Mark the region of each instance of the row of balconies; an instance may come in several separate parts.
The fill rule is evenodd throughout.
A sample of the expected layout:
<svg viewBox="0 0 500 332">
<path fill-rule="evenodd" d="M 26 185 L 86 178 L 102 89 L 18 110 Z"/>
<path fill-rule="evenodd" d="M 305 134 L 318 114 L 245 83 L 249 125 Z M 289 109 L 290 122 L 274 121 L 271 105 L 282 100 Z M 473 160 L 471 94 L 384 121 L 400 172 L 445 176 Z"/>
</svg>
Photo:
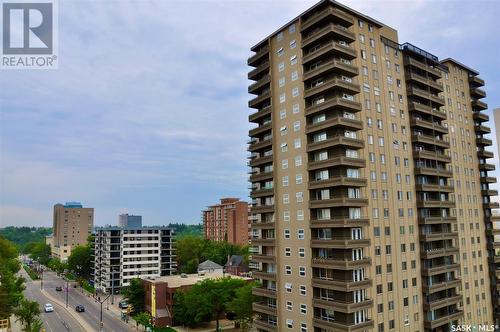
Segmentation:
<svg viewBox="0 0 500 332">
<path fill-rule="evenodd" d="M 492 145 L 492 141 L 493 140 L 482 137 L 476 137 L 476 144 L 480 146 L 490 146 Z"/>
<path fill-rule="evenodd" d="M 415 142 L 437 146 L 445 148 L 449 148 L 450 147 L 450 143 L 441 138 L 429 135 L 419 134 L 416 134 L 412 135 L 412 141 Z"/>
<path fill-rule="evenodd" d="M 311 241 L 311 248 L 321 248 L 325 249 L 329 248 L 348 249 L 352 249 L 357 248 L 366 247 L 370 246 L 370 239 L 363 238 L 363 239 L 339 238 L 327 238 L 323 239 L 313 238 Z"/>
<path fill-rule="evenodd" d="M 474 128 L 476 133 L 487 134 L 491 132 L 491 129 L 489 127 L 482 125 L 475 125 L 475 127 Z"/>
<path fill-rule="evenodd" d="M 312 267 L 324 268 L 346 270 L 350 270 L 362 267 L 367 267 L 371 265 L 371 258 L 365 257 L 359 260 L 351 260 L 344 258 L 331 258 L 314 257 L 312 260 Z"/>
<path fill-rule="evenodd" d="M 475 99 L 473 99 L 471 103 L 472 106 L 474 111 L 480 110 L 478 111 L 485 110 L 488 108 L 487 104 L 479 100 Z"/>
<path fill-rule="evenodd" d="M 259 91 L 269 86 L 270 84 L 270 80 L 271 78 L 269 74 L 266 74 L 257 81 L 249 86 L 248 88 L 248 92 L 254 94 L 259 94 Z"/>
<path fill-rule="evenodd" d="M 349 60 L 355 59 L 357 54 L 356 49 L 346 44 L 345 45 L 334 41 L 329 42 L 325 43 L 304 55 L 302 59 L 302 64 L 306 65 L 310 62 L 319 58 L 323 56 L 329 56 L 333 55 L 345 58 Z"/>
<path fill-rule="evenodd" d="M 415 175 L 422 175 L 435 176 L 444 177 L 448 178 L 453 177 L 453 172 L 443 168 L 437 168 L 425 167 L 415 166 L 414 173 L 415 171 Z"/>
<path fill-rule="evenodd" d="M 264 139 L 251 141 L 250 145 L 249 146 L 248 151 L 253 152 L 263 149 L 272 147 L 272 138 L 269 137 Z"/>
<path fill-rule="evenodd" d="M 367 278 L 363 280 L 359 281 L 347 280 L 327 279 L 316 277 L 312 277 L 312 286 L 314 287 L 323 288 L 345 292 L 350 292 L 354 291 L 368 288 L 372 286 L 372 280 Z"/>
<path fill-rule="evenodd" d="M 415 59 L 408 57 L 404 57 L 404 62 L 405 66 L 406 66 L 410 65 L 425 71 L 431 76 L 435 79 L 437 79 L 441 77 L 441 72 L 437 69 L 434 68 L 426 64 Z"/>
<path fill-rule="evenodd" d="M 360 187 L 364 187 L 368 184 L 366 178 L 355 178 L 344 176 L 337 176 L 322 180 L 315 180 L 309 181 L 309 189 L 320 189 L 339 186 Z"/>
<path fill-rule="evenodd" d="M 260 109 L 256 112 L 255 112 L 250 115 L 249 116 L 249 122 L 259 123 L 260 122 L 265 118 L 269 117 L 271 114 L 271 112 L 272 110 L 270 105 L 269 105 Z"/>
<path fill-rule="evenodd" d="M 312 152 L 320 150 L 324 150 L 333 147 L 338 147 L 345 146 L 351 148 L 357 149 L 361 149 L 365 147 L 364 140 L 360 139 L 342 136 L 334 136 L 322 141 L 307 143 L 307 152 Z"/>
<path fill-rule="evenodd" d="M 455 206 L 455 202 L 450 200 L 429 199 L 425 200 L 418 199 L 417 202 L 417 207 L 420 208 L 451 208 Z"/>
<path fill-rule="evenodd" d="M 484 113 L 483 113 L 479 111 L 474 111 L 473 114 L 473 119 L 476 121 L 482 122 L 486 122 L 489 121 L 489 116 Z"/>
<path fill-rule="evenodd" d="M 413 81 L 429 86 L 433 91 L 438 92 L 443 92 L 443 84 L 434 80 L 430 78 L 427 78 L 418 74 L 414 72 L 410 72 L 406 74 L 406 78 Z"/>
<path fill-rule="evenodd" d="M 351 198 L 346 196 L 344 197 L 338 197 L 329 199 L 319 200 L 309 200 L 309 208 L 318 208 L 341 207 L 363 207 L 368 205 L 368 199 L 364 198 Z"/>
<path fill-rule="evenodd" d="M 254 66 L 254 68 L 256 64 L 267 56 L 268 59 L 269 57 L 269 46 L 267 45 L 265 45 L 253 55 L 248 59 L 247 64 L 250 66 Z"/>
<path fill-rule="evenodd" d="M 459 248 L 457 247 L 449 247 L 447 248 L 439 248 L 427 250 L 421 250 L 420 252 L 422 260 L 423 259 L 431 259 L 435 258 L 448 256 L 456 254 L 460 253 L 459 252 Z"/>
<path fill-rule="evenodd" d="M 430 100 L 431 101 L 441 106 L 445 106 L 445 102 L 444 98 L 429 91 L 424 90 L 417 88 L 413 86 L 409 86 L 411 87 L 408 87 L 407 92 L 409 96 L 415 96 Z"/>
<path fill-rule="evenodd" d="M 435 329 L 444 325 L 450 324 L 452 322 L 458 320 L 463 317 L 463 311 L 457 309 L 453 311 L 442 317 L 431 320 L 425 319 L 424 322 L 424 327 L 427 329 Z M 446 329 L 445 329 L 441 331 L 446 331 Z"/>
<path fill-rule="evenodd" d="M 418 150 L 414 150 L 413 153 L 414 158 L 421 159 L 422 159 L 434 160 L 446 163 L 450 163 L 451 161 L 451 157 L 443 153 L 435 151 Z"/>
<path fill-rule="evenodd" d="M 270 64 L 270 62 L 269 61 L 265 61 L 254 69 L 248 73 L 248 79 L 253 80 L 258 80 L 258 79 L 263 73 L 268 72 L 269 72 Z"/>
<path fill-rule="evenodd" d="M 458 263 L 453 263 L 447 264 L 443 263 L 442 265 L 438 265 L 431 267 L 422 266 L 422 274 L 425 276 L 431 276 L 444 273 L 449 272 L 455 271 L 460 269 L 460 264 Z"/>
<path fill-rule="evenodd" d="M 334 116 L 336 117 L 329 118 L 324 121 L 312 124 L 308 124 L 306 127 L 306 134 L 308 134 L 334 127 L 340 127 L 347 128 L 355 130 L 360 130 L 364 127 L 362 121 L 356 119 L 352 119 L 342 116 Z"/>
<path fill-rule="evenodd" d="M 418 184 L 418 182 L 415 186 L 417 192 L 422 191 L 441 192 L 454 192 L 454 186 L 449 185 L 431 184 L 430 183 L 426 184 Z"/>
<path fill-rule="evenodd" d="M 325 91 L 336 88 L 347 92 L 353 94 L 360 93 L 360 88 L 359 84 L 347 81 L 337 77 L 325 81 L 324 82 L 313 87 L 307 87 L 305 90 L 304 97 L 309 98 L 319 94 L 325 93 Z"/>
<path fill-rule="evenodd" d="M 362 309 L 366 309 L 371 308 L 373 304 L 373 300 L 369 299 L 365 299 L 364 301 L 358 302 L 352 302 L 354 301 L 349 302 L 331 299 L 331 300 L 314 297 L 313 300 L 313 306 L 319 308 L 330 309 L 335 308 L 335 311 L 346 313 L 353 313 Z"/>
<path fill-rule="evenodd" d="M 483 79 L 482 79 L 477 76 L 470 76 L 469 78 L 469 82 L 472 87 L 479 87 L 484 86 L 485 83 Z"/>
<path fill-rule="evenodd" d="M 358 218 L 354 219 L 347 217 L 333 217 L 330 219 L 312 219 L 310 222 L 310 227 L 314 229 L 317 228 L 327 228 L 331 227 L 333 228 L 346 227 L 344 228 L 369 226 L 370 222 L 369 218 Z"/>
<path fill-rule="evenodd" d="M 308 164 L 308 171 L 312 171 L 325 168 L 329 168 L 341 166 L 353 167 L 357 168 L 361 168 L 366 166 L 366 159 L 348 157 L 344 156 L 334 156 L 325 160 L 315 161 L 310 161 Z"/>
<path fill-rule="evenodd" d="M 267 103 L 268 103 L 268 101 L 271 97 L 271 93 L 269 89 L 264 91 L 256 97 L 252 99 L 248 102 L 248 107 L 253 108 L 261 108 L 262 104 Z"/>
<path fill-rule="evenodd" d="M 410 121 L 411 126 L 418 127 L 420 127 L 433 130 L 443 134 L 447 134 L 448 132 L 448 128 L 434 121 L 421 118 L 412 118 Z"/>
<path fill-rule="evenodd" d="M 419 223 L 419 224 L 426 225 L 432 225 L 446 223 L 456 223 L 458 218 L 450 216 L 446 217 L 438 216 L 432 216 L 420 217 L 420 215 L 418 219 Z"/>
<path fill-rule="evenodd" d="M 305 112 L 306 116 L 315 114 L 319 112 L 330 110 L 330 109 L 335 110 L 339 110 L 353 112 L 361 112 L 361 104 L 358 102 L 340 97 L 333 97 L 321 103 L 306 106 Z"/>
<path fill-rule="evenodd" d="M 429 115 L 433 115 L 435 119 L 436 118 L 440 120 L 446 120 L 447 118 L 446 112 L 442 111 L 437 108 L 433 108 L 430 106 L 423 104 L 419 103 L 416 101 L 409 101 L 408 104 L 409 110 L 412 112 L 417 112 L 424 113 Z"/>
<path fill-rule="evenodd" d="M 307 20 L 301 22 L 301 31 L 304 31 L 312 27 L 316 24 L 325 21 L 329 21 L 338 22 L 344 25 L 349 26 L 354 25 L 354 19 L 348 14 L 340 10 L 340 9 L 328 6 L 328 7 L 308 17 Z"/>
</svg>

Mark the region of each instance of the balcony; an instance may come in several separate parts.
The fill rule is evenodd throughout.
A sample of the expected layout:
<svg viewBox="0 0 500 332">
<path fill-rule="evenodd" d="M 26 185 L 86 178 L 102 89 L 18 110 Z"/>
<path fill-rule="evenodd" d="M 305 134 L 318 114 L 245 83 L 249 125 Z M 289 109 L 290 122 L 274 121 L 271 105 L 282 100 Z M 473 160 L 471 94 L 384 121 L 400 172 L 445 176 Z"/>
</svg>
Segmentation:
<svg viewBox="0 0 500 332">
<path fill-rule="evenodd" d="M 368 199 L 360 198 L 337 197 L 339 198 L 326 199 L 322 200 L 310 200 L 310 208 L 319 208 L 340 207 L 363 207 L 368 205 Z"/>
<path fill-rule="evenodd" d="M 411 112 L 418 112 L 427 114 L 432 115 L 439 120 L 446 120 L 447 118 L 446 112 L 440 110 L 436 108 L 434 108 L 434 109 L 430 106 L 413 101 L 409 101 L 408 105 Z"/>
<path fill-rule="evenodd" d="M 484 90 L 477 88 L 472 88 L 471 91 L 471 96 L 474 98 L 480 99 L 481 98 L 485 98 L 486 96 L 486 92 Z"/>
<path fill-rule="evenodd" d="M 435 192 L 454 192 L 454 187 L 449 185 L 431 184 L 416 184 L 415 187 L 416 187 L 416 191 Z"/>
<path fill-rule="evenodd" d="M 255 279 L 260 279 L 276 281 L 276 272 L 255 271 L 254 271 L 252 273 L 252 277 Z"/>
<path fill-rule="evenodd" d="M 248 92 L 254 94 L 258 94 L 259 90 L 269 85 L 270 83 L 270 75 L 268 74 L 266 74 L 256 82 L 252 84 L 248 87 Z"/>
<path fill-rule="evenodd" d="M 262 172 L 250 175 L 250 181 L 253 182 L 257 182 L 267 180 L 271 180 L 273 177 L 274 172 L 272 171 L 268 171 L 270 172 Z"/>
<path fill-rule="evenodd" d="M 328 110 L 329 109 L 333 109 L 344 110 L 352 112 L 357 112 L 361 111 L 361 103 L 338 97 L 333 98 L 329 99 L 324 102 L 317 104 L 306 106 L 306 115 L 311 115 L 319 112 Z"/>
<path fill-rule="evenodd" d="M 309 33 L 308 36 L 302 39 L 302 48 L 303 48 L 316 41 L 323 38 L 339 38 L 346 41 L 350 42 L 354 42 L 356 39 L 355 34 L 344 27 L 340 25 L 332 24 L 334 23 L 330 23 L 325 26 Z"/>
<path fill-rule="evenodd" d="M 262 93 L 248 102 L 248 107 L 253 108 L 261 108 L 260 106 L 271 98 L 271 94 L 270 90 L 267 91 Z"/>
<path fill-rule="evenodd" d="M 413 72 L 410 72 L 406 77 L 410 80 L 424 84 L 428 86 L 436 91 L 441 92 L 443 91 L 443 84 L 435 81 L 433 79 L 429 79 Z"/>
<path fill-rule="evenodd" d="M 416 126 L 428 129 L 434 130 L 441 133 L 446 134 L 448 133 L 448 128 L 444 126 L 443 126 L 436 122 L 432 122 L 431 120 L 420 119 L 416 118 L 412 118 L 409 123 L 413 126 Z"/>
<path fill-rule="evenodd" d="M 317 180 L 309 181 L 309 189 L 320 189 L 339 186 L 360 187 L 364 187 L 368 184 L 366 178 L 355 178 L 344 176 L 336 176 L 331 178 L 323 180 Z"/>
<path fill-rule="evenodd" d="M 269 72 L 270 65 L 270 61 L 266 61 L 248 73 L 248 79 L 253 80 L 257 80 L 260 75 L 265 72 Z"/>
<path fill-rule="evenodd" d="M 252 238 L 250 241 L 251 244 L 257 246 L 275 246 L 276 242 L 276 239 L 274 238 Z"/>
<path fill-rule="evenodd" d="M 360 93 L 360 88 L 358 84 L 346 81 L 346 80 L 335 78 L 324 82 L 321 84 L 311 87 L 306 88 L 305 92 L 304 97 L 307 98 L 323 93 L 328 90 L 334 89 L 342 90 L 352 94 Z"/>
<path fill-rule="evenodd" d="M 455 279 L 454 279 L 437 283 L 435 283 L 432 285 L 427 285 L 423 284 L 422 287 L 424 293 L 433 293 L 441 291 L 452 288 L 459 287 L 461 284 L 461 280 L 457 278 Z M 459 252 L 458 248 L 456 252 Z"/>
<path fill-rule="evenodd" d="M 328 119 L 324 121 L 312 124 L 308 124 L 306 127 L 306 134 L 309 134 L 315 132 L 324 130 L 333 127 L 342 127 L 357 130 L 361 130 L 363 127 L 362 121 L 354 119 L 347 118 L 342 116 L 337 116 Z"/>
<path fill-rule="evenodd" d="M 422 266 L 422 274 L 425 276 L 431 276 L 448 272 L 456 271 L 460 269 L 460 264 L 458 263 L 455 263 L 446 265 L 445 264 L 436 266 L 434 267 L 428 267 Z"/>
<path fill-rule="evenodd" d="M 471 76 L 473 77 L 469 77 L 469 82 L 471 86 L 476 87 L 480 87 L 485 85 L 485 81 L 477 76 Z"/>
<path fill-rule="evenodd" d="M 490 189 L 486 189 L 488 190 L 481 190 L 481 195 L 484 196 L 498 196 L 498 191 L 496 190 Z"/>
<path fill-rule="evenodd" d="M 450 208 L 455 207 L 455 203 L 454 201 L 446 200 L 439 200 L 435 199 L 422 200 L 418 199 L 417 202 L 417 207 L 424 208 Z"/>
<path fill-rule="evenodd" d="M 273 155 L 269 155 L 265 156 L 261 156 L 250 159 L 249 166 L 254 167 L 259 166 L 265 164 L 272 163 L 273 161 Z"/>
<path fill-rule="evenodd" d="M 250 260 L 253 261 L 269 263 L 276 263 L 276 256 L 267 255 L 253 254 L 252 254 Z"/>
<path fill-rule="evenodd" d="M 358 332 L 370 330 L 372 329 L 374 324 L 373 320 L 368 320 L 364 322 L 358 324 L 343 322 L 339 322 L 331 320 L 322 319 L 318 317 L 314 317 L 313 322 L 314 327 L 318 327 L 326 331 L 353 332 Z"/>
<path fill-rule="evenodd" d="M 424 310 L 435 310 L 446 306 L 450 306 L 451 305 L 456 304 L 462 300 L 462 296 L 460 295 L 456 295 L 454 296 L 453 296 L 441 299 L 435 300 L 429 303 L 424 302 Z"/>
<path fill-rule="evenodd" d="M 480 182 L 483 183 L 496 183 L 497 181 L 496 177 L 482 176 L 480 176 Z"/>
<path fill-rule="evenodd" d="M 415 174 L 418 175 L 424 175 L 435 176 L 446 177 L 448 178 L 453 176 L 453 175 L 452 171 L 449 171 L 445 169 L 435 168 L 426 167 L 422 167 L 416 166 L 414 170 Z"/>
<path fill-rule="evenodd" d="M 250 66 L 255 66 L 260 60 L 266 56 L 267 56 L 267 60 L 269 57 L 269 46 L 267 45 L 263 47 L 248 59 L 247 64 Z"/>
<path fill-rule="evenodd" d="M 349 228 L 352 227 L 358 227 L 369 226 L 370 222 L 368 218 L 360 218 L 354 219 L 346 217 L 346 218 L 321 219 L 312 219 L 310 227 L 314 229 L 315 228 L 327 228 L 332 227 L 336 228 L 343 227 Z"/>
<path fill-rule="evenodd" d="M 313 69 L 306 71 L 303 75 L 303 80 L 306 81 L 327 73 L 331 71 L 350 77 L 357 76 L 359 72 L 357 67 L 351 64 L 346 63 L 339 60 L 330 60 L 320 65 Z"/>
<path fill-rule="evenodd" d="M 476 133 L 487 134 L 491 132 L 491 129 L 489 127 L 482 125 L 475 125 L 475 127 L 474 128 Z"/>
<path fill-rule="evenodd" d="M 494 156 L 493 152 L 492 152 L 485 150 L 481 150 L 477 152 L 478 156 L 478 157 L 483 158 L 493 158 Z"/>
<path fill-rule="evenodd" d="M 276 290 L 266 288 L 262 287 L 256 287 L 252 288 L 252 294 L 257 296 L 261 296 L 271 298 L 276 298 Z"/>
<path fill-rule="evenodd" d="M 324 248 L 322 249 L 330 248 L 340 248 L 344 249 L 355 248 L 366 247 L 370 246 L 370 239 L 361 239 L 339 238 L 333 238 L 329 239 L 311 239 L 311 248 Z"/>
<path fill-rule="evenodd" d="M 350 26 L 354 24 L 354 20 L 351 16 L 336 8 L 329 7 L 311 16 L 306 20 L 301 23 L 301 32 L 308 29 L 317 23 L 326 20 L 332 21 L 331 20 L 340 22 L 343 24 Z"/>
<path fill-rule="evenodd" d="M 474 111 L 479 110 L 486 110 L 488 108 L 487 104 L 479 100 L 472 100 L 471 104 L 474 110 Z"/>
<path fill-rule="evenodd" d="M 493 140 L 482 137 L 479 137 L 481 138 L 476 137 L 476 144 L 480 146 L 490 146 L 492 145 L 492 141 Z"/>
<path fill-rule="evenodd" d="M 445 148 L 449 148 L 450 147 L 450 143 L 449 142 L 434 136 L 427 135 L 421 134 L 422 135 L 415 134 L 413 135 L 412 136 L 412 141 L 415 142 L 426 144 L 433 145 Z"/>
<path fill-rule="evenodd" d="M 304 55 L 301 62 L 305 65 L 310 62 L 322 56 L 331 55 L 336 55 L 344 58 L 350 60 L 356 58 L 356 50 L 352 47 L 334 42 L 327 42 L 316 49 Z"/>
<path fill-rule="evenodd" d="M 453 321 L 458 320 L 463 317 L 463 312 L 459 310 L 457 310 L 457 311 L 446 316 L 430 321 L 428 320 L 424 320 L 424 327 L 427 329 L 434 329 L 442 326 L 452 322 Z"/>
<path fill-rule="evenodd" d="M 313 300 L 313 306 L 319 308 L 330 309 L 335 308 L 336 311 L 347 313 L 353 313 L 359 310 L 364 309 L 371 308 L 373 304 L 373 300 L 369 299 L 365 299 L 364 301 L 355 303 L 353 302 L 348 302 L 342 301 L 335 299 L 323 299 L 314 297 Z"/>
<path fill-rule="evenodd" d="M 419 224 L 432 225 L 436 224 L 451 223 L 456 223 L 457 221 L 456 217 L 445 217 L 433 216 L 430 216 L 426 217 L 420 217 L 418 218 Z"/>
<path fill-rule="evenodd" d="M 347 292 L 368 288 L 372 286 L 372 279 L 365 279 L 361 281 L 344 280 L 340 280 L 324 279 L 317 277 L 312 277 L 312 286 L 315 287 L 323 288 L 340 291 Z"/>
<path fill-rule="evenodd" d="M 261 222 L 252 222 L 251 224 L 251 228 L 254 229 L 275 229 L 276 225 L 274 221 L 267 222 L 263 221 Z"/>
<path fill-rule="evenodd" d="M 346 166 L 359 168 L 367 166 L 365 159 L 347 157 L 343 156 L 336 156 L 325 160 L 315 161 L 310 161 L 308 166 L 308 170 L 310 171 L 319 169 L 335 167 L 340 166 Z"/>
<path fill-rule="evenodd" d="M 270 306 L 264 302 L 256 302 L 258 303 L 253 303 L 252 306 L 253 311 L 271 315 L 276 316 L 277 314 L 277 310 L 275 306 L 273 307 Z"/>
<path fill-rule="evenodd" d="M 443 240 L 458 239 L 458 232 L 453 232 L 450 230 L 444 230 L 441 232 L 438 231 L 433 233 L 420 234 L 420 239 L 425 242 L 439 241 Z"/>
<path fill-rule="evenodd" d="M 413 151 L 413 155 L 415 159 L 427 159 L 440 161 L 446 163 L 450 163 L 452 158 L 447 155 L 433 151 L 417 150 L 418 151 Z"/>
<path fill-rule="evenodd" d="M 273 196 L 274 194 L 274 188 L 264 188 L 260 189 L 256 189 L 251 191 L 251 197 L 254 198 L 259 198 L 269 196 Z"/>
<path fill-rule="evenodd" d="M 484 203 L 483 201 L 483 208 L 492 209 L 498 209 L 500 206 L 500 204 L 497 202 L 490 202 Z"/>
<path fill-rule="evenodd" d="M 278 330 L 277 326 L 270 323 L 266 321 L 264 321 L 260 319 L 256 319 L 255 321 L 254 319 L 253 325 L 255 328 L 269 332 L 274 332 L 278 331 Z"/>
<path fill-rule="evenodd" d="M 435 103 L 441 106 L 445 106 L 445 102 L 444 98 L 434 94 L 429 91 L 418 89 L 420 88 L 413 87 L 409 87 L 407 91 L 409 96 L 410 95 L 416 96 L 430 100 Z"/>
<path fill-rule="evenodd" d="M 485 122 L 489 121 L 489 116 L 485 114 L 478 111 L 474 111 L 476 112 L 473 112 L 473 119 L 481 122 Z"/>
<path fill-rule="evenodd" d="M 424 63 L 419 61 L 412 58 L 406 58 L 404 59 L 405 65 L 409 65 L 422 69 L 435 78 L 439 78 L 441 77 L 441 73 L 439 70 L 429 66 Z"/>
<path fill-rule="evenodd" d="M 312 267 L 324 268 L 335 269 L 346 270 L 350 270 L 362 267 L 370 266 L 371 262 L 371 259 L 367 257 L 360 260 L 334 259 L 332 258 L 312 258 Z"/>
<path fill-rule="evenodd" d="M 364 147 L 364 141 L 360 139 L 347 137 L 343 136 L 335 136 L 325 140 L 317 142 L 307 143 L 307 152 L 311 152 L 337 146 L 344 146 L 357 149 L 360 149 Z"/>
<path fill-rule="evenodd" d="M 269 213 L 274 212 L 274 205 L 262 205 L 258 206 L 252 206 L 251 208 L 251 212 L 254 213 Z"/>
<path fill-rule="evenodd" d="M 423 259 L 430 259 L 440 257 L 448 256 L 456 254 L 460 253 L 459 252 L 459 248 L 455 247 L 451 247 L 453 248 L 441 248 L 426 250 L 422 250 L 420 251 L 422 260 Z"/>
<path fill-rule="evenodd" d="M 272 141 L 271 137 L 266 139 L 253 141 L 250 145 L 248 149 L 248 151 L 253 152 L 266 148 L 270 148 L 272 145 Z"/>
<path fill-rule="evenodd" d="M 263 124 L 249 131 L 249 135 L 250 137 L 254 137 L 260 134 L 262 134 L 266 132 L 266 131 L 270 131 L 272 128 L 272 124 L 273 123 L 269 122 L 265 124 Z"/>
<path fill-rule="evenodd" d="M 479 167 L 480 170 L 489 171 L 493 171 L 495 170 L 495 166 L 496 165 L 487 163 L 481 164 L 480 162 Z"/>
</svg>

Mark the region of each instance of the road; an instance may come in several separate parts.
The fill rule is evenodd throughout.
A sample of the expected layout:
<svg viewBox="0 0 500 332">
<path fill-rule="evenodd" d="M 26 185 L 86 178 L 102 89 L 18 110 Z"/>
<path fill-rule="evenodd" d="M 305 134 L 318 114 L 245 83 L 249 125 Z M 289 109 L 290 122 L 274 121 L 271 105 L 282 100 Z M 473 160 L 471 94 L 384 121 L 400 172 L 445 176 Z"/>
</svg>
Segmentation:
<svg viewBox="0 0 500 332">
<path fill-rule="evenodd" d="M 24 292 L 26 298 L 36 301 L 40 304 L 41 313 L 40 318 L 44 322 L 44 327 L 47 332 L 61 332 L 59 331 L 83 332 L 84 330 L 80 324 L 63 308 L 58 306 L 47 299 L 40 289 L 40 282 L 31 280 L 23 269 L 21 269 L 21 273 L 26 280 L 25 284 L 26 288 Z M 52 303 L 54 306 L 54 312 L 46 313 L 42 310 L 45 303 Z"/>
<path fill-rule="evenodd" d="M 87 322 L 89 326 L 95 327 L 96 332 L 99 328 L 100 318 L 100 304 L 91 297 L 88 296 L 88 293 L 79 288 L 73 288 L 70 281 L 68 292 L 68 310 L 74 310 L 75 306 L 82 303 L 85 307 L 85 313 L 79 313 L 83 319 Z M 55 297 L 65 304 L 66 301 L 66 282 L 61 279 L 55 272 L 48 271 L 43 273 L 43 287 L 49 294 Z M 108 332 L 137 331 L 121 321 L 118 315 L 107 310 L 107 305 L 106 301 L 103 305 L 103 331 Z M 58 286 L 63 287 L 63 291 L 57 291 L 54 289 Z M 117 306 L 117 302 L 113 305 Z"/>
</svg>

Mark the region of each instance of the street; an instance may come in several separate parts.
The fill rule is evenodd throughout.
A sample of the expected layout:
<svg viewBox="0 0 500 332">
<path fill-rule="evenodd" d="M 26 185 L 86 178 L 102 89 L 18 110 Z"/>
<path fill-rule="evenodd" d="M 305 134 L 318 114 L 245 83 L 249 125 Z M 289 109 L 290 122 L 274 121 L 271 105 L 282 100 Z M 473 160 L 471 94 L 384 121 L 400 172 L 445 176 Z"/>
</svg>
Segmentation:
<svg viewBox="0 0 500 332">
<path fill-rule="evenodd" d="M 67 311 L 51 301 L 43 294 L 41 293 L 39 281 L 32 281 L 24 270 L 22 268 L 20 272 L 26 280 L 25 284 L 26 288 L 24 292 L 26 297 L 39 303 L 41 312 L 40 319 L 44 322 L 44 327 L 47 332 L 52 332 L 69 331 L 76 332 L 85 331 L 82 327 Z M 43 310 L 44 303 L 52 303 L 54 306 L 54 312 L 45 313 Z"/>
<path fill-rule="evenodd" d="M 76 305 L 85 305 L 85 312 L 79 314 L 87 322 L 89 326 L 94 327 L 96 331 L 99 330 L 100 318 L 100 304 L 93 299 L 88 293 L 80 288 L 73 288 L 74 281 L 69 283 L 68 302 L 68 310 L 75 310 Z M 43 288 L 52 296 L 58 299 L 64 304 L 66 301 L 66 282 L 54 272 L 50 271 L 46 271 L 43 275 Z M 111 303 L 109 302 L 110 310 L 107 310 L 107 304 L 105 301 L 102 306 L 103 308 L 103 330 L 107 332 L 136 331 L 128 325 L 120 320 L 119 314 L 116 309 L 113 313 L 111 310 Z M 61 286 L 64 291 L 56 291 L 56 286 Z M 117 308 L 117 302 L 113 305 Z"/>
</svg>

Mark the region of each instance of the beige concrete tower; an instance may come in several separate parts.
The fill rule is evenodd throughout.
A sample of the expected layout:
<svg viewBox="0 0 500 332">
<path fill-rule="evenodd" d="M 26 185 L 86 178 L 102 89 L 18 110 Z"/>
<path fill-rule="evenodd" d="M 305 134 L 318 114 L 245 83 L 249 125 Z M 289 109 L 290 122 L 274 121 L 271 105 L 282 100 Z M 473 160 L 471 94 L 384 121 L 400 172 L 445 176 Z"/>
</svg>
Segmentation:
<svg viewBox="0 0 500 332">
<path fill-rule="evenodd" d="M 442 63 L 433 55 L 408 43 L 400 45 L 394 29 L 334 1 L 323 0 L 251 48 L 255 53 L 247 62 L 254 68 L 247 77 L 255 82 L 249 86 L 249 93 L 256 95 L 248 105 L 256 110 L 248 119 L 258 125 L 250 131 L 250 152 L 252 211 L 252 275 L 263 283 L 253 291 L 261 298 L 253 307 L 258 316 L 255 325 L 259 331 L 450 331 L 451 325 L 472 320 L 478 324 L 492 324 L 494 315 L 492 292 L 496 291 L 494 266 L 487 261 L 496 254 L 487 247 L 494 246 L 488 221 L 492 206 L 488 196 L 496 194 L 485 186 L 487 165 L 482 157 L 487 140 L 475 136 L 487 129 L 474 121 L 483 117 L 476 89 L 477 72 L 461 70 L 464 98 L 458 95 L 461 104 L 467 104 L 460 116 L 446 102 L 442 78 L 451 76 L 449 61 Z M 464 133 L 464 145 L 450 145 L 449 131 L 455 121 L 459 121 Z M 464 253 L 468 259 L 461 269 Z M 469 307 L 467 297 L 476 303 Z M 470 286 L 470 293 L 461 291 Z M 459 160 L 454 160 L 455 149 Z"/>
</svg>

